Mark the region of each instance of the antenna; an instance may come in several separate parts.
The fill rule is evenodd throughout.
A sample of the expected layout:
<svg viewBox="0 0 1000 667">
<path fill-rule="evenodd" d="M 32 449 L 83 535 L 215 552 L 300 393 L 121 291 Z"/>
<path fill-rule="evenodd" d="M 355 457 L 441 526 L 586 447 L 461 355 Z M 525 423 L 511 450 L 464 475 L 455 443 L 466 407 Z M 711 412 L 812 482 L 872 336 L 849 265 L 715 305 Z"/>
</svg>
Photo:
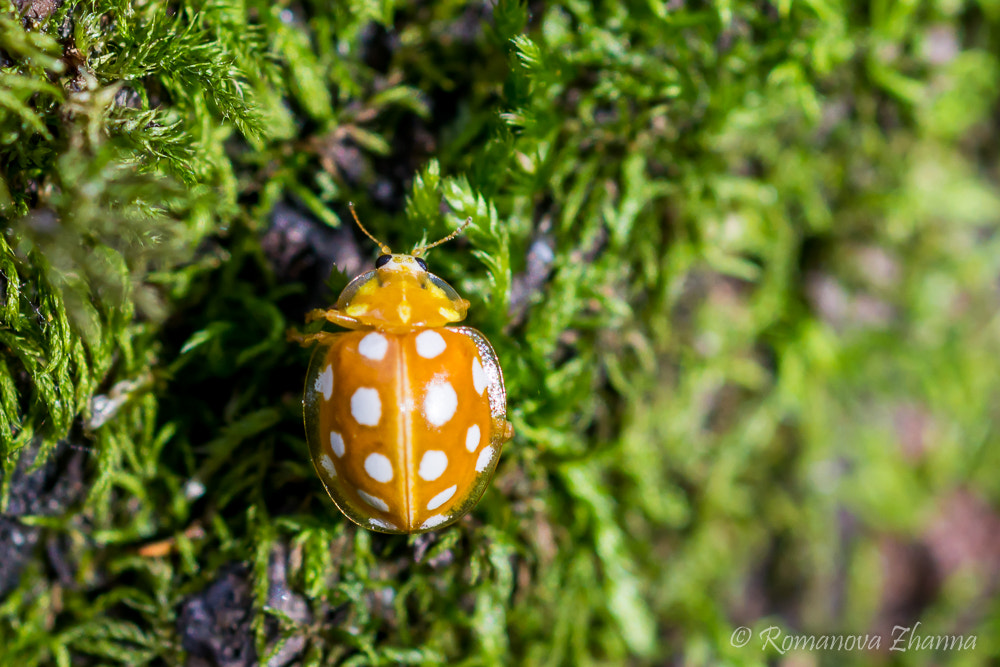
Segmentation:
<svg viewBox="0 0 1000 667">
<path fill-rule="evenodd" d="M 463 232 L 472 222 L 472 217 L 470 216 L 460 227 L 445 237 L 431 244 L 422 246 L 415 249 L 411 254 L 412 256 L 417 257 L 426 252 L 426 251 L 453 239 Z"/>
<path fill-rule="evenodd" d="M 386 245 L 375 238 L 362 224 L 359 219 L 354 207 L 353 202 L 349 202 L 348 206 L 355 222 L 365 235 L 375 243 L 379 248 L 382 254 L 387 255 L 392 254 L 391 249 Z"/>
</svg>

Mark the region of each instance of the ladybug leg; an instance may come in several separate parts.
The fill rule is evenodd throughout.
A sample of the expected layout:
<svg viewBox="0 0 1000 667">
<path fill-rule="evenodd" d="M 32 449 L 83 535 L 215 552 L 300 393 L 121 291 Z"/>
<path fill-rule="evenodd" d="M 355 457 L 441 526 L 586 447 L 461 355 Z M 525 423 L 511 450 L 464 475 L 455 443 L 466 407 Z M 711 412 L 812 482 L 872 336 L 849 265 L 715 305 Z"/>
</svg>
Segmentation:
<svg viewBox="0 0 1000 667">
<path fill-rule="evenodd" d="M 512 439 L 514 435 L 514 431 L 513 424 L 509 421 L 505 421 L 504 430 L 503 441 L 506 442 Z"/>
<path fill-rule="evenodd" d="M 330 309 L 315 309 L 307 313 L 306 318 L 307 323 L 319 320 L 325 320 L 332 323 L 347 329 L 359 329 L 362 325 L 355 319 L 340 312 L 332 308 Z"/>
<path fill-rule="evenodd" d="M 324 320 L 348 329 L 358 329 L 363 326 L 353 318 L 343 314 L 335 309 L 315 309 L 306 314 L 306 323 L 320 320 Z M 313 334 L 302 334 L 291 328 L 286 335 L 286 340 L 298 343 L 305 347 L 317 342 L 322 343 L 328 343 L 341 334 L 321 331 Z"/>
<path fill-rule="evenodd" d="M 306 348 L 316 342 L 323 343 L 328 343 L 341 334 L 325 332 L 320 332 L 309 334 L 302 334 L 293 328 L 286 333 L 286 340 L 289 342 L 295 342 Z"/>
</svg>

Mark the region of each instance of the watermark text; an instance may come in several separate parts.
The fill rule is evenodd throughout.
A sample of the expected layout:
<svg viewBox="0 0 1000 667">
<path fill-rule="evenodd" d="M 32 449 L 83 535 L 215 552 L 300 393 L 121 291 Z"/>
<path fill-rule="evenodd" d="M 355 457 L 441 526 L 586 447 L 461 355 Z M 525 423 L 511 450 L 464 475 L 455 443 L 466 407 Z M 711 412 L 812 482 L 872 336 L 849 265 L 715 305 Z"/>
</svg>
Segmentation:
<svg viewBox="0 0 1000 667">
<path fill-rule="evenodd" d="M 895 626 L 888 637 L 873 633 L 853 634 L 788 634 L 782 627 L 772 625 L 758 632 L 756 645 L 763 651 L 774 651 L 782 655 L 795 651 L 853 652 L 886 650 L 899 652 L 912 651 L 974 651 L 977 643 L 977 635 L 945 634 L 928 634 L 920 630 L 921 621 L 912 626 Z M 738 648 L 750 645 L 754 637 L 751 628 L 742 626 L 735 629 L 730 638 L 731 645 Z"/>
</svg>

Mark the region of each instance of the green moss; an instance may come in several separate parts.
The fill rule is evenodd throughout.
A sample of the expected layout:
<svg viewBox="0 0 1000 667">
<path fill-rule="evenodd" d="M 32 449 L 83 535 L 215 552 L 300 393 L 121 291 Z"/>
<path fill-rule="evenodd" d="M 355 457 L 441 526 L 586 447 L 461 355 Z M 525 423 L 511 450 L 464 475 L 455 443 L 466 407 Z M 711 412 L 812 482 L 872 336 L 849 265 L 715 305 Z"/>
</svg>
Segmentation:
<svg viewBox="0 0 1000 667">
<path fill-rule="evenodd" d="M 32 446 L 40 468 L 66 445 L 88 450 L 87 497 L 53 514 L 20 517 L 55 545 L 24 570 L 0 608 L 0 664 L 177 664 L 192 647 L 189 603 L 245 562 L 253 597 L 245 634 L 262 660 L 291 652 L 304 664 L 756 664 L 781 658 L 755 638 L 743 649 L 729 643 L 737 626 L 815 634 L 880 632 L 921 619 L 928 634 L 976 634 L 976 654 L 898 653 L 889 662 L 983 661 L 1000 656 L 996 598 L 984 589 L 998 559 L 986 547 L 970 550 L 955 574 L 942 545 L 996 525 L 1000 494 L 997 478 L 997 304 L 997 13 L 989 3 L 921 5 L 606 3 L 398 3 L 127 2 L 7 4 L 0 19 L 0 270 L 0 421 L 5 499 L 19 483 L 15 463 Z M 492 487 L 469 518 L 433 537 L 391 538 L 357 530 L 334 510 L 314 477 L 303 440 L 299 399 L 308 354 L 284 340 L 308 308 L 330 302 L 348 277 L 333 270 L 333 257 L 359 259 L 341 220 L 353 200 L 368 227 L 397 250 L 443 236 L 470 215 L 475 222 L 460 239 L 430 253 L 432 268 L 472 302 L 469 323 L 487 333 L 503 363 L 515 429 Z M 894 545 L 925 551 L 944 584 L 926 599 L 907 599 L 887 573 L 906 570 Z M 823 665 L 886 660 L 877 654 L 818 652 L 808 656 Z M 45 566 L 55 552 L 70 574 Z M 363 262 L 376 251 L 362 238 Z"/>
</svg>

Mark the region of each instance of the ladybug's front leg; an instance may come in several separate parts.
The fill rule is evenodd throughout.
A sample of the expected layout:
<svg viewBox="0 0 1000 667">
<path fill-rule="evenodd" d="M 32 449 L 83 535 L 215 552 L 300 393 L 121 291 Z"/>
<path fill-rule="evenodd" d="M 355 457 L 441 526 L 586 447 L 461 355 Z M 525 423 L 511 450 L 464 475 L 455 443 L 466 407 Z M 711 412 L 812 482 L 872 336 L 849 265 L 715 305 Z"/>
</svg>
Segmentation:
<svg viewBox="0 0 1000 667">
<path fill-rule="evenodd" d="M 289 342 L 294 342 L 299 344 L 304 347 L 308 347 L 315 343 L 327 344 L 331 343 L 333 339 L 340 335 L 340 333 L 320 332 L 309 334 L 302 334 L 293 328 L 288 330 L 286 334 L 286 340 Z"/>
<path fill-rule="evenodd" d="M 315 309 L 306 314 L 306 322 L 310 323 L 319 320 L 325 320 L 347 329 L 359 329 L 363 326 L 355 319 L 341 313 L 333 308 L 328 309 Z M 291 328 L 286 335 L 286 339 L 290 342 L 295 342 L 305 347 L 317 342 L 324 344 L 331 342 L 332 338 L 340 335 L 339 333 L 319 332 L 311 334 L 302 334 Z"/>
<path fill-rule="evenodd" d="M 363 328 L 363 325 L 354 318 L 344 314 L 334 308 L 328 309 L 315 309 L 307 313 L 306 318 L 307 323 L 323 319 L 344 328 L 354 330 Z"/>
</svg>

